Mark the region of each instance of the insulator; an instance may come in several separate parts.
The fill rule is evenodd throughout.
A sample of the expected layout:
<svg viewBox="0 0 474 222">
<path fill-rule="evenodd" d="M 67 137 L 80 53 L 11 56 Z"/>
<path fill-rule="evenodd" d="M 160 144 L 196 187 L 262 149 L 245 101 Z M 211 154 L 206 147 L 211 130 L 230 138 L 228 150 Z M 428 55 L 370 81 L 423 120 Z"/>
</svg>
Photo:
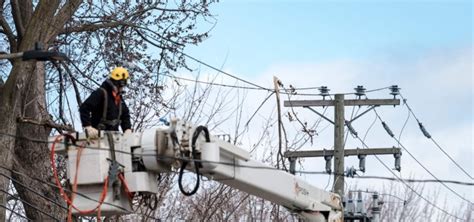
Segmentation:
<svg viewBox="0 0 474 222">
<path fill-rule="evenodd" d="M 326 165 L 325 169 L 326 167 L 326 172 L 329 174 L 331 174 L 332 171 L 331 166 L 331 162 L 332 156 L 328 155 L 326 156 L 324 156 L 325 162 L 326 160 Z"/>
<path fill-rule="evenodd" d="M 431 136 L 422 124 L 421 122 L 417 123 L 419 124 L 420 129 L 426 138 L 427 137 L 429 140 L 431 137 Z"/>
<path fill-rule="evenodd" d="M 288 158 L 288 159 L 290 163 L 290 168 L 289 170 L 291 174 L 295 175 L 296 162 L 296 158 L 292 157 Z"/>
<path fill-rule="evenodd" d="M 387 133 L 392 137 L 394 137 L 394 134 L 385 122 L 382 122 L 382 124 Z"/>
<path fill-rule="evenodd" d="M 366 93 L 366 89 L 361 85 L 359 85 L 355 88 L 354 88 L 356 92 L 355 95 L 358 96 L 359 100 L 360 98 L 360 97 L 365 95 Z"/>
<path fill-rule="evenodd" d="M 364 215 L 365 213 L 365 207 L 364 202 L 362 198 L 362 192 L 360 191 L 358 191 L 356 207 L 356 213 Z"/>
<path fill-rule="evenodd" d="M 348 177 L 352 177 L 353 179 L 354 175 L 357 175 L 356 170 L 353 166 L 351 167 L 350 168 L 346 170 L 346 176 Z"/>
<path fill-rule="evenodd" d="M 347 204 L 345 208 L 346 213 L 350 215 L 354 215 L 355 211 L 355 206 L 352 193 L 353 192 L 349 191 Z"/>
<path fill-rule="evenodd" d="M 395 160 L 395 170 L 399 171 L 400 173 L 401 169 L 401 153 L 396 153 L 394 154 Z"/>
<path fill-rule="evenodd" d="M 358 155 L 359 161 L 359 169 L 360 171 L 365 173 L 365 159 L 366 155 L 360 154 Z"/>
<path fill-rule="evenodd" d="M 320 95 L 324 97 L 329 96 L 329 93 L 327 93 L 331 90 L 326 87 L 328 86 L 322 86 L 319 88 L 320 94 Z"/>
<path fill-rule="evenodd" d="M 357 137 L 358 134 L 356 130 L 354 129 L 349 121 L 345 121 L 346 124 L 349 130 L 354 137 Z"/>
<path fill-rule="evenodd" d="M 402 89 L 397 86 L 399 85 L 393 85 L 389 88 L 391 92 L 390 94 L 394 96 L 394 98 L 401 93 L 400 92 L 399 90 Z"/>
<path fill-rule="evenodd" d="M 159 118 L 159 121 L 163 123 L 164 125 L 169 126 L 170 124 L 170 123 L 166 118 L 162 117 L 163 118 Z"/>
</svg>

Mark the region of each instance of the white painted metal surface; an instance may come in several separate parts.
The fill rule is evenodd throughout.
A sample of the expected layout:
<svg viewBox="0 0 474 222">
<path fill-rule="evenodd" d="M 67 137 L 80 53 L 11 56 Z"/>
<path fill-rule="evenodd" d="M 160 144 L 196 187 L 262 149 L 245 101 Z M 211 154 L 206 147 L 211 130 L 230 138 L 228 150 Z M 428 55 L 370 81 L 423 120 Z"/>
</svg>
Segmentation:
<svg viewBox="0 0 474 222">
<path fill-rule="evenodd" d="M 157 181 L 158 175 L 154 173 L 150 172 L 128 172 L 130 173 L 125 173 L 125 179 L 128 185 L 129 191 L 132 192 L 137 192 L 154 193 L 158 193 L 158 188 Z"/>
<path fill-rule="evenodd" d="M 310 221 L 341 221 L 342 216 L 340 196 L 315 187 L 300 179 L 296 176 L 250 159 L 250 155 L 247 151 L 211 136 L 211 143 L 204 142 L 202 138 L 198 140 L 197 149 L 203 167 L 200 171 L 204 176 L 242 191 L 265 199 L 294 211 Z M 181 163 L 178 159 L 191 150 L 191 138 L 194 128 L 180 121 L 174 120 L 169 128 L 163 129 L 150 129 L 142 132 L 123 135 L 114 132 L 115 156 L 117 161 L 124 167 L 125 179 L 131 192 L 137 192 L 158 193 L 157 179 L 157 173 L 176 171 Z M 77 196 L 73 204 L 85 210 L 95 207 L 102 191 L 104 179 L 107 177 L 110 164 L 107 160 L 111 155 L 107 138 L 103 136 L 89 145 L 91 149 L 85 149 L 82 154 L 78 177 L 78 192 L 86 195 L 87 197 Z M 121 188 L 118 199 L 113 197 L 112 189 L 110 186 L 106 199 L 101 209 L 103 215 L 115 215 L 130 213 L 130 201 Z M 77 149 L 71 147 L 68 151 L 68 178 L 72 181 L 76 168 Z M 145 171 L 134 172 L 132 168 L 132 150 L 134 158 L 144 165 Z M 65 153 L 65 147 L 59 144 L 57 153 Z M 195 165 L 191 164 L 187 167 L 191 172 Z M 78 144 L 85 141 L 79 139 Z"/>
</svg>

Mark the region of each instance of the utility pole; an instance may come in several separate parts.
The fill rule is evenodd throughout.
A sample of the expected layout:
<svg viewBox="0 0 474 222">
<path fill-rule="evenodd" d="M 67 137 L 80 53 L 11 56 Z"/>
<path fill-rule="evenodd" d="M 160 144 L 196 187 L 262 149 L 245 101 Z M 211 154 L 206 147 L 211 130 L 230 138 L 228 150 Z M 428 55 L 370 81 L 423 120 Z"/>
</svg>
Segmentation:
<svg viewBox="0 0 474 222">
<path fill-rule="evenodd" d="M 290 160 L 290 166 L 294 166 L 291 161 L 295 161 L 299 157 L 325 157 L 325 161 L 331 161 L 331 156 L 334 156 L 334 170 L 335 176 L 333 186 L 333 191 L 344 197 L 344 157 L 350 155 L 357 155 L 360 160 L 360 170 L 365 172 L 365 156 L 370 155 L 389 154 L 393 154 L 395 158 L 395 169 L 400 170 L 399 161 L 401 154 L 400 148 L 376 148 L 344 150 L 344 130 L 346 125 L 351 133 L 357 135 L 351 124 L 360 117 L 376 107 L 383 105 L 400 105 L 400 99 L 361 99 L 361 95 L 365 95 L 365 88 L 358 86 L 355 94 L 360 98 L 345 100 L 343 94 L 336 94 L 334 100 L 325 100 L 324 98 L 329 95 L 327 87 L 321 87 L 321 94 L 324 100 L 288 100 L 283 102 L 285 107 L 302 107 L 310 110 L 326 120 L 334 124 L 334 150 L 302 151 L 287 151 L 284 156 Z M 370 106 L 368 109 L 350 120 L 345 120 L 344 106 Z M 328 118 L 311 107 L 318 107 L 335 106 L 334 121 Z M 391 89 L 394 96 L 398 94 L 398 86 L 392 86 Z M 331 173 L 330 169 L 326 169 L 327 173 Z M 344 151 L 350 151 L 347 153 Z"/>
<path fill-rule="evenodd" d="M 334 131 L 334 168 L 335 174 L 333 186 L 334 186 L 334 191 L 342 197 L 344 196 L 344 126 L 345 122 L 344 111 L 344 94 L 335 94 L 335 113 L 334 118 L 335 122 Z"/>
</svg>

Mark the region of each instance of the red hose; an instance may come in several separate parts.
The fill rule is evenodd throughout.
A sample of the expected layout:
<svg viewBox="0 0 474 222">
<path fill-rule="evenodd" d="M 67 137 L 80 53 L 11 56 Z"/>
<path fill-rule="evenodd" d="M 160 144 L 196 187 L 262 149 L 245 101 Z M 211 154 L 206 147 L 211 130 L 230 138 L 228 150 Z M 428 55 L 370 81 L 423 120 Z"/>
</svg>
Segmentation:
<svg viewBox="0 0 474 222">
<path fill-rule="evenodd" d="M 100 222 L 100 208 L 104 201 L 108 191 L 108 176 L 105 178 L 103 188 L 98 205 L 94 208 L 89 210 L 81 210 L 76 207 L 73 203 L 74 196 L 76 192 L 77 188 L 77 177 L 79 168 L 80 158 L 83 148 L 84 150 L 85 145 L 78 147 L 77 157 L 76 164 L 76 173 L 74 177 L 73 187 L 72 191 L 71 198 L 65 193 L 57 174 L 56 164 L 54 156 L 55 150 L 55 146 L 61 139 L 62 135 L 58 135 L 55 139 L 51 147 L 51 153 L 50 157 L 53 174 L 56 184 L 60 192 L 61 197 L 64 199 L 69 206 L 68 213 L 68 221 L 71 221 L 72 215 L 71 207 L 73 208 L 81 214 L 89 214 L 98 209 L 98 219 Z"/>
</svg>

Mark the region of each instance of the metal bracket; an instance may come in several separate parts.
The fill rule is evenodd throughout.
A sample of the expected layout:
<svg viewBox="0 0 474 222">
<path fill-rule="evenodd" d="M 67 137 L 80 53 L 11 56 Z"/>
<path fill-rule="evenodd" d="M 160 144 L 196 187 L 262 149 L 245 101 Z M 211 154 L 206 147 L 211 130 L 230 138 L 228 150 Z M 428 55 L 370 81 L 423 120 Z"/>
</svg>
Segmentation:
<svg viewBox="0 0 474 222">
<path fill-rule="evenodd" d="M 334 121 L 333 121 L 326 117 L 322 114 L 318 112 L 312 108 L 308 106 L 302 106 L 305 108 L 309 109 L 314 112 L 321 117 L 329 122 L 333 124 L 335 124 Z"/>
<path fill-rule="evenodd" d="M 120 199 L 119 179 L 118 175 L 123 172 L 123 170 L 124 166 L 115 160 L 114 160 L 107 158 L 107 162 L 108 160 L 110 163 L 108 174 L 109 176 L 109 181 L 108 183 L 112 185 L 113 189 L 114 200 L 116 200 Z"/>
<path fill-rule="evenodd" d="M 374 105 L 372 106 L 365 111 L 355 117 L 349 121 L 346 121 L 350 123 L 351 123 L 362 116 L 363 115 L 375 108 L 379 106 L 380 105 Z"/>
</svg>

